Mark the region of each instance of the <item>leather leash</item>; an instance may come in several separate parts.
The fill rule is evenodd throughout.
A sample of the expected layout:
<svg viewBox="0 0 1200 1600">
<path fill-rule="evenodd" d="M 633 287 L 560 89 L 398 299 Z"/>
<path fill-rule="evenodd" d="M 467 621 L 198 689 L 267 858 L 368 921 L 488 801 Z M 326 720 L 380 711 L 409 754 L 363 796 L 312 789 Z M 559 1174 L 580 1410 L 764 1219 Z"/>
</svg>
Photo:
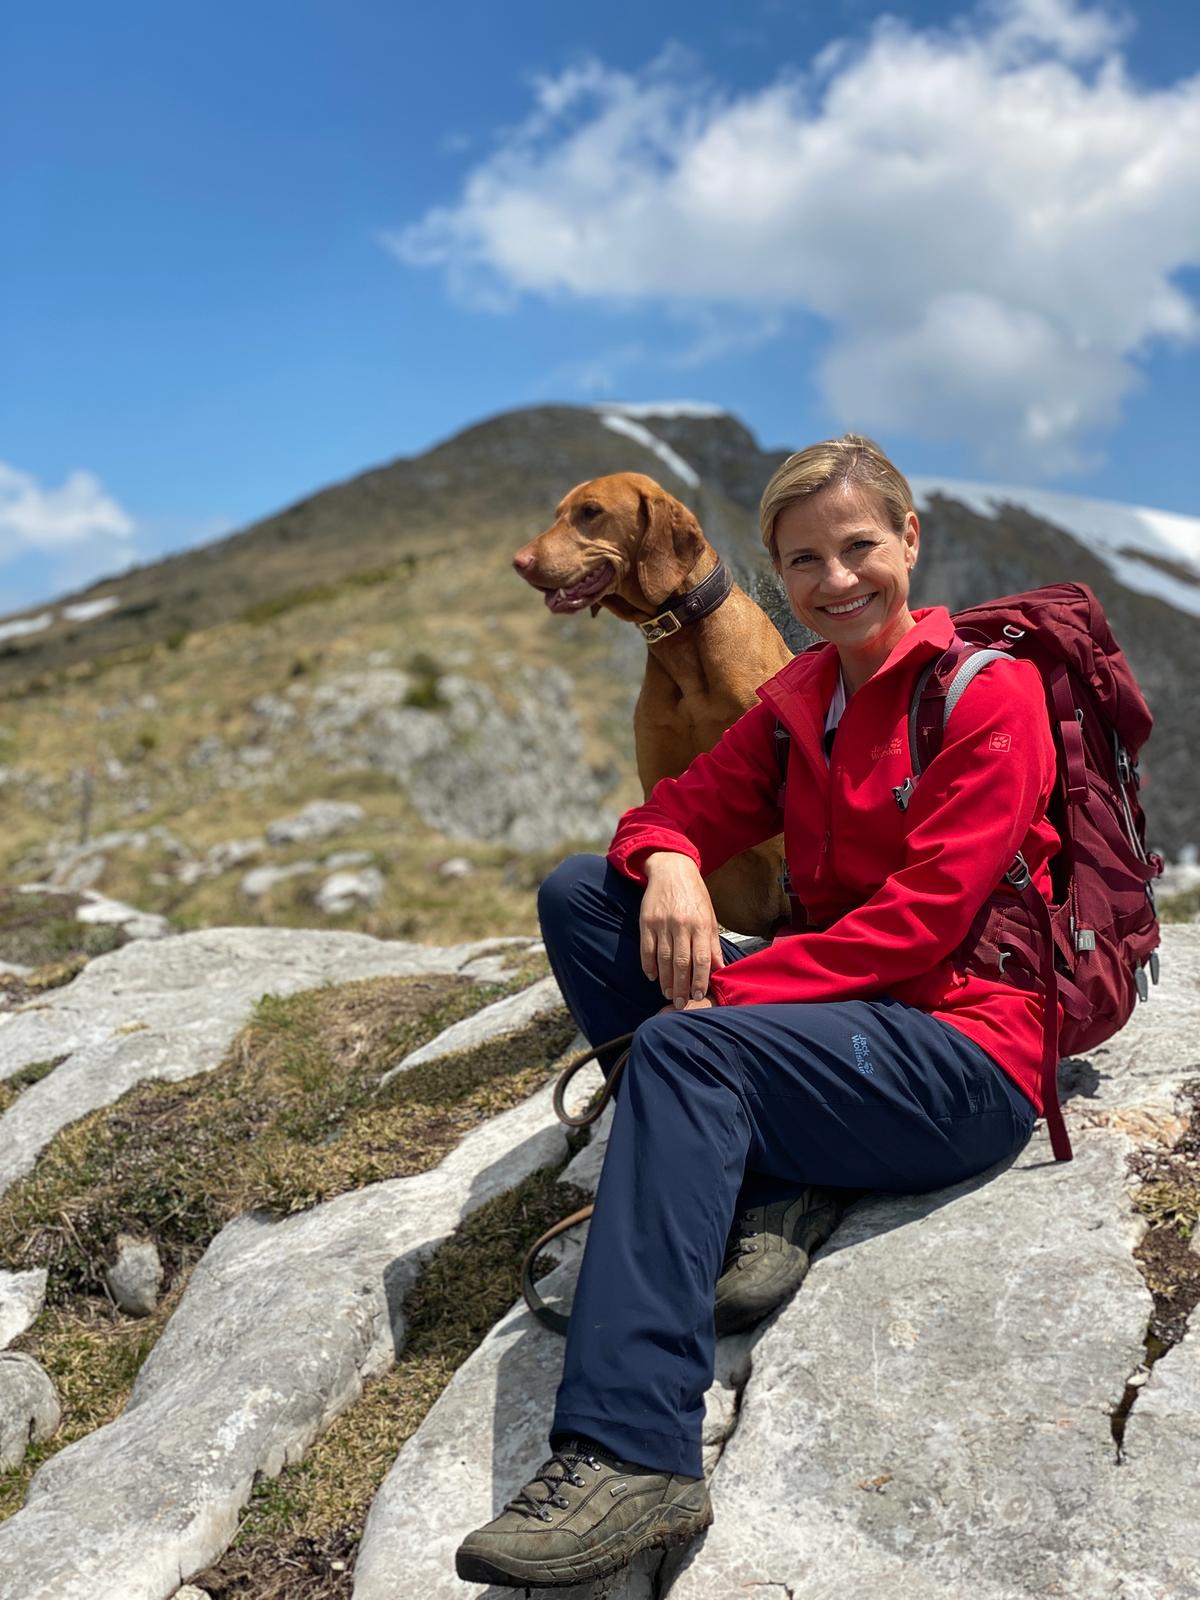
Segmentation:
<svg viewBox="0 0 1200 1600">
<path fill-rule="evenodd" d="M 552 1101 L 557 1118 L 568 1127 L 578 1128 L 588 1126 L 597 1120 L 615 1093 L 628 1057 L 633 1034 L 629 1033 L 580 1052 L 569 1061 L 555 1084 Z M 567 1230 L 589 1219 L 594 1212 L 594 1204 L 588 1204 L 565 1217 L 543 1233 L 528 1250 L 522 1263 L 520 1275 L 522 1294 L 529 1308 L 538 1321 L 554 1332 L 565 1335 L 569 1322 L 568 1316 L 549 1307 L 540 1296 L 532 1276 L 533 1264 L 541 1250 L 551 1241 Z M 580 1069 L 601 1054 L 614 1049 L 621 1051 L 604 1084 L 581 1113 L 572 1115 L 565 1109 L 565 1093 L 572 1079 Z"/>
</svg>

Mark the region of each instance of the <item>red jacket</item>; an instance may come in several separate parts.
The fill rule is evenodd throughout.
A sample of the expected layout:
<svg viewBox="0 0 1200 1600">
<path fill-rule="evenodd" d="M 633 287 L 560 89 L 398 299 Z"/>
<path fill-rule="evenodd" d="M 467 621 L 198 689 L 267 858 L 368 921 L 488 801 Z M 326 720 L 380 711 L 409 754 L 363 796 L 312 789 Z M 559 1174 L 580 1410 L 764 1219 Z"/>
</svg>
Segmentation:
<svg viewBox="0 0 1200 1600">
<path fill-rule="evenodd" d="M 759 689 L 760 700 L 678 778 L 661 780 L 645 803 L 623 814 L 608 854 L 613 866 L 641 883 L 640 858 L 659 848 L 689 855 L 706 875 L 740 852 L 783 831 L 791 883 L 814 929 L 780 936 L 767 948 L 712 974 L 709 996 L 720 1005 L 869 999 L 887 994 L 930 1013 L 973 1039 L 1003 1067 L 1040 1110 L 1043 1013 L 1039 994 L 962 971 L 953 958 L 977 912 L 1021 850 L 1037 887 L 1049 899 L 1048 861 L 1060 843 L 1045 814 L 1057 770 L 1041 679 L 1034 665 L 1014 660 L 991 665 L 972 680 L 946 725 L 942 749 L 923 772 L 906 813 L 891 793 L 910 773 L 907 722 L 916 676 L 950 644 L 954 628 L 946 608 L 914 612 L 916 622 L 871 679 L 848 700 L 828 767 L 823 750 L 824 721 L 839 664 L 833 645 L 797 656 Z M 774 730 L 778 719 L 792 734 L 783 813 Z"/>
</svg>

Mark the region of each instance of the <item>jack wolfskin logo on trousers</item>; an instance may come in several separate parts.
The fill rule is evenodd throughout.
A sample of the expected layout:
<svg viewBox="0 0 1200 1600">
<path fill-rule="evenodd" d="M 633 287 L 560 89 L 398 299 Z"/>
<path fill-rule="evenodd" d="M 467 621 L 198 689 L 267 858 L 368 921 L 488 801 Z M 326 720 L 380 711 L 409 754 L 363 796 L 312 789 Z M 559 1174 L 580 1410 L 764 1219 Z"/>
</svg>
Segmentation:
<svg viewBox="0 0 1200 1600">
<path fill-rule="evenodd" d="M 875 1070 L 870 1058 L 868 1040 L 862 1035 L 857 1033 L 851 1036 L 851 1041 L 854 1053 L 856 1069 L 864 1074 L 873 1075 Z"/>
</svg>

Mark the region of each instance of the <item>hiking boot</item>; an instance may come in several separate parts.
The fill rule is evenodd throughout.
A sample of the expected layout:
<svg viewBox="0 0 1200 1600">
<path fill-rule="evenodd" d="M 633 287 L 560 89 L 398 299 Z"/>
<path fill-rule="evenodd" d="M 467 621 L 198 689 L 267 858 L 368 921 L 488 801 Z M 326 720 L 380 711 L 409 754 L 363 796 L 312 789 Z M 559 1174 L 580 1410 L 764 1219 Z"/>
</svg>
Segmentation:
<svg viewBox="0 0 1200 1600">
<path fill-rule="evenodd" d="M 854 1191 L 808 1186 L 791 1198 L 751 1208 L 735 1219 L 715 1293 L 715 1321 L 717 1337 L 752 1327 L 794 1293 L 808 1272 L 811 1254 L 831 1235 Z"/>
<path fill-rule="evenodd" d="M 465 1581 L 521 1587 L 554 1587 L 600 1579 L 626 1566 L 634 1555 L 645 1549 L 668 1549 L 688 1542 L 713 1521 L 706 1480 L 655 1471 L 617 1458 L 588 1440 L 572 1440 L 557 1450 L 495 1520 L 469 1534 L 456 1552 L 456 1572 Z"/>
</svg>

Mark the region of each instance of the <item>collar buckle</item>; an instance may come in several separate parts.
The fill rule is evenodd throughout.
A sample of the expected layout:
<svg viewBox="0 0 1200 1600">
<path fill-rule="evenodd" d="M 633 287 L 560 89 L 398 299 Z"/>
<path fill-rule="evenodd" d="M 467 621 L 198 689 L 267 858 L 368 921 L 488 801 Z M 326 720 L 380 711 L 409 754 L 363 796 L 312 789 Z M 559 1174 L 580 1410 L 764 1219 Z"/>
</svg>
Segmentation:
<svg viewBox="0 0 1200 1600">
<path fill-rule="evenodd" d="M 647 643 L 652 644 L 681 631 L 683 625 L 673 610 L 667 610 L 647 622 L 639 622 L 638 625 Z"/>
</svg>

